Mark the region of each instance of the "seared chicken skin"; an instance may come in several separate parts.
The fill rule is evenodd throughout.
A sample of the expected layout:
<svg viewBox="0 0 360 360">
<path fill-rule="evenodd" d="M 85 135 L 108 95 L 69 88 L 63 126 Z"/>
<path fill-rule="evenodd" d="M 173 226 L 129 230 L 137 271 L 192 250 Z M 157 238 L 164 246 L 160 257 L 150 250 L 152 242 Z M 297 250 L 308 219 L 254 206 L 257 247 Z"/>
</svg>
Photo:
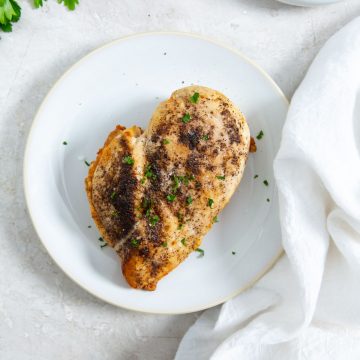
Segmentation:
<svg viewBox="0 0 360 360">
<path fill-rule="evenodd" d="M 180 264 L 187 256 L 201 245 L 201 240 L 216 221 L 216 217 L 228 202 L 239 184 L 242 177 L 250 146 L 250 135 L 248 126 L 243 115 L 233 103 L 221 93 L 205 87 L 193 86 L 175 91 L 168 100 L 160 104 L 154 113 L 148 128 L 144 131 L 136 126 L 126 129 L 119 125 L 108 137 L 103 148 L 99 150 L 96 160 L 91 165 L 85 183 L 92 216 L 103 238 L 120 256 L 124 276 L 131 287 L 148 290 L 155 290 L 159 280 Z"/>
</svg>

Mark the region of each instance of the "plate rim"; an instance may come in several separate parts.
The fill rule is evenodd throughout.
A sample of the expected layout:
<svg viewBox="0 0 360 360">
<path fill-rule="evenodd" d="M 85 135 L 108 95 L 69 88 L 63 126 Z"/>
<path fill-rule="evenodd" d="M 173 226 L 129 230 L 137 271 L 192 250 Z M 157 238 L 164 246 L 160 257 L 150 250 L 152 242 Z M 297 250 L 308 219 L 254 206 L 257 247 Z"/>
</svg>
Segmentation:
<svg viewBox="0 0 360 360">
<path fill-rule="evenodd" d="M 29 192 L 29 182 L 28 175 L 29 159 L 29 154 L 35 127 L 39 121 L 39 115 L 47 103 L 49 98 L 61 83 L 71 72 L 96 53 L 114 45 L 135 38 L 156 35 L 168 35 L 183 36 L 202 40 L 226 49 L 239 57 L 258 70 L 261 75 L 266 79 L 283 100 L 288 107 L 290 102 L 277 84 L 266 71 L 239 50 L 229 45 L 200 34 L 180 31 L 151 31 L 137 33 L 121 37 L 106 43 L 94 49 L 68 67 L 66 71 L 60 76 L 50 88 L 45 96 L 36 112 L 29 129 L 27 137 L 23 161 L 23 185 L 26 205 L 31 223 L 40 242 L 59 269 L 71 280 L 81 288 L 96 298 L 114 306 L 120 308 L 146 314 L 172 315 L 187 314 L 205 310 L 224 303 L 229 300 L 235 297 L 252 286 L 268 272 L 274 266 L 284 253 L 283 245 L 280 245 L 280 250 L 264 267 L 261 271 L 242 287 L 226 297 L 209 304 L 207 304 L 193 308 L 184 309 L 180 311 L 151 311 L 118 304 L 97 294 L 76 280 L 68 270 L 61 266 L 57 260 L 53 257 L 51 252 L 40 235 L 32 213 L 32 207 L 30 203 Z"/>
</svg>

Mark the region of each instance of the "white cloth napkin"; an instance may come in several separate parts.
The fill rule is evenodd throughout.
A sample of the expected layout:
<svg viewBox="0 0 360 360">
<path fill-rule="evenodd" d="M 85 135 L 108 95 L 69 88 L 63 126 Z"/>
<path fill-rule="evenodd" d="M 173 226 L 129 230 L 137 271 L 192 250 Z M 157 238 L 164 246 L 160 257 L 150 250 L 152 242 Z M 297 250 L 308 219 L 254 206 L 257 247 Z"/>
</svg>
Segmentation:
<svg viewBox="0 0 360 360">
<path fill-rule="evenodd" d="M 222 306 L 205 311 L 183 338 L 176 356 L 177 360 L 191 359 L 242 360 L 293 359 L 320 360 L 339 359 L 343 360 L 360 359 L 360 18 L 357 18 L 331 38 L 317 56 L 292 100 L 284 128 L 281 146 L 274 165 L 279 195 L 283 245 L 286 253 L 274 268 L 252 288 Z"/>
</svg>

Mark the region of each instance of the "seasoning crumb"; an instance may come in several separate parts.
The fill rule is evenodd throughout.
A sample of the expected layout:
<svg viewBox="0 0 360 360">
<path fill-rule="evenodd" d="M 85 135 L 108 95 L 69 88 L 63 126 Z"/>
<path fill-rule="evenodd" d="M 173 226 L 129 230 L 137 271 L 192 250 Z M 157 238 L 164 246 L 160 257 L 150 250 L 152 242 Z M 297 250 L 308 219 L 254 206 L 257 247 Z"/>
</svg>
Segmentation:
<svg viewBox="0 0 360 360">
<path fill-rule="evenodd" d="M 252 153 L 256 152 L 257 150 L 256 142 L 255 141 L 253 137 L 251 137 L 250 140 L 249 152 Z"/>
<path fill-rule="evenodd" d="M 168 54 L 165 52 L 162 54 L 165 56 Z"/>
<path fill-rule="evenodd" d="M 254 175 L 254 179 L 258 178 L 259 176 L 260 175 L 256 174 Z"/>
<path fill-rule="evenodd" d="M 269 184 L 267 180 L 264 180 L 263 183 L 265 186 L 268 186 Z"/>
<path fill-rule="evenodd" d="M 232 251 L 232 255 L 235 255 L 237 253 L 234 251 Z"/>
<path fill-rule="evenodd" d="M 84 160 L 84 162 L 89 168 L 90 164 L 87 160 Z"/>
<path fill-rule="evenodd" d="M 63 144 L 64 145 L 68 145 L 67 141 L 63 141 L 62 145 Z"/>
<path fill-rule="evenodd" d="M 86 227 L 90 228 L 93 226 L 89 225 Z"/>
<path fill-rule="evenodd" d="M 270 202 L 270 199 L 268 198 L 265 200 L 268 202 Z"/>
</svg>

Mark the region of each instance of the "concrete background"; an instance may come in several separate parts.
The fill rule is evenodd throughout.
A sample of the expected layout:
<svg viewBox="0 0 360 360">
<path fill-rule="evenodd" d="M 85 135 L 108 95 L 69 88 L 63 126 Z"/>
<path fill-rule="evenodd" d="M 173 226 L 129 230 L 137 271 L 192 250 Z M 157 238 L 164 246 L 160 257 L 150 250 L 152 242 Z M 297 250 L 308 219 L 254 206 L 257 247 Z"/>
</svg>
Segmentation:
<svg viewBox="0 0 360 360">
<path fill-rule="evenodd" d="M 22 165 L 25 142 L 33 117 L 43 98 L 60 75 L 71 65 L 93 49 L 110 41 L 132 33 L 160 30 L 175 30 L 203 34 L 239 49 L 265 69 L 275 80 L 290 99 L 315 55 L 326 40 L 336 31 L 360 13 L 360 0 L 351 0 L 320 8 L 298 8 L 285 5 L 272 0 L 114 0 L 80 0 L 81 4 L 75 12 L 69 12 L 51 0 L 40 10 L 33 9 L 28 0 L 19 1 L 23 9 L 23 17 L 10 34 L 0 33 L 0 197 L 1 201 L 0 216 L 0 360 L 45 359 L 172 359 L 185 330 L 196 320 L 198 314 L 175 316 L 146 315 L 127 311 L 108 305 L 86 293 L 65 276 L 44 250 L 33 229 L 25 206 L 22 185 Z"/>
</svg>

